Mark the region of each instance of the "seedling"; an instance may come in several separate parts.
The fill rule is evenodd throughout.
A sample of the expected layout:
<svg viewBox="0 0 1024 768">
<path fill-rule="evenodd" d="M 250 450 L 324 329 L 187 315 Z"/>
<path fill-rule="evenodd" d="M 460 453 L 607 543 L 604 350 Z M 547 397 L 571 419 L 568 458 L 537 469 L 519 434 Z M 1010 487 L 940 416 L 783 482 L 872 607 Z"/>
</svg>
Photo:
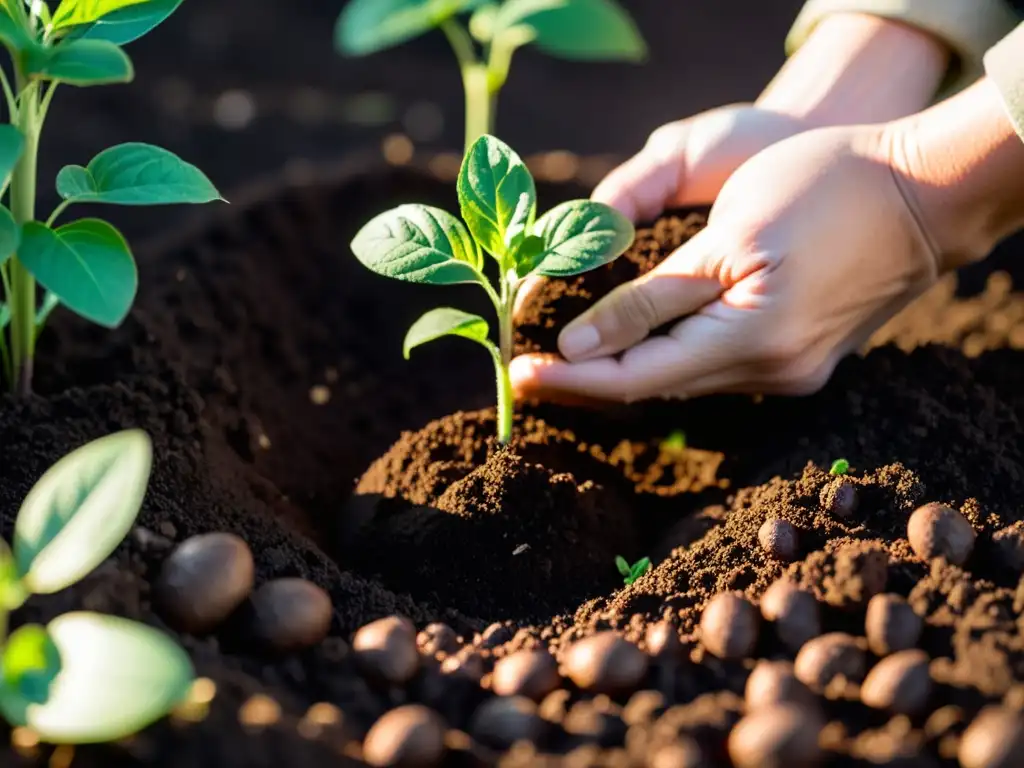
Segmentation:
<svg viewBox="0 0 1024 768">
<path fill-rule="evenodd" d="M 630 565 L 626 559 L 621 556 L 617 556 L 615 562 L 620 573 L 624 578 L 624 582 L 627 586 L 632 584 L 651 569 L 652 565 L 650 560 L 647 556 Z"/>
<path fill-rule="evenodd" d="M 0 0 L 0 41 L 12 58 L 14 83 L 0 67 L 0 81 L 10 124 L 0 124 L 0 200 L 8 190 L 7 205 L 0 205 L 0 275 L 4 288 L 4 301 L 0 306 L 0 357 L 12 389 L 22 394 L 30 393 L 36 340 L 50 313 L 61 304 L 86 319 L 109 328 L 117 327 L 128 313 L 137 290 L 137 270 L 124 237 L 109 222 L 87 217 L 55 227 L 56 221 L 70 205 L 83 202 L 134 205 L 208 202 L 223 199 L 202 172 L 164 149 L 141 143 L 120 144 L 97 154 L 86 166 L 66 165 L 57 176 L 56 189 L 62 201 L 43 222 L 36 220 L 37 155 L 43 125 L 58 84 L 81 87 L 132 81 L 133 65 L 121 46 L 148 33 L 176 10 L 183 0 L 62 0 L 53 12 L 44 0 Z M 46 289 L 45 299 L 37 309 L 36 283 Z"/>
<path fill-rule="evenodd" d="M 832 464 L 830 470 L 830 474 L 838 476 L 846 475 L 848 473 L 850 466 L 849 462 L 843 458 L 838 458 Z"/>
<path fill-rule="evenodd" d="M 467 283 L 479 285 L 491 299 L 498 317 L 498 345 L 489 340 L 489 327 L 485 318 L 448 307 L 428 311 L 411 326 L 403 342 L 406 360 L 415 347 L 449 334 L 480 342 L 492 355 L 497 379 L 498 440 L 504 444 L 512 438 L 513 400 L 509 371 L 512 354 L 512 315 L 516 294 L 524 279 L 532 274 L 561 277 L 579 274 L 609 263 L 623 253 L 633 241 L 635 231 L 629 220 L 607 205 L 585 200 L 565 202 L 536 219 L 535 182 L 519 155 L 495 137 L 485 134 L 474 143 L 462 162 L 457 188 L 463 222 L 441 209 L 420 205 L 403 205 L 375 217 L 358 232 L 350 246 L 361 263 L 378 274 L 404 281 L 440 285 Z M 498 264 L 497 288 L 484 275 L 484 251 Z"/>
<path fill-rule="evenodd" d="M 659 447 L 662 452 L 669 453 L 680 453 L 686 449 L 686 440 L 685 433 L 681 430 L 675 430 L 662 441 Z"/>
<path fill-rule="evenodd" d="M 364 56 L 405 42 L 436 28 L 445 34 L 461 68 L 466 103 L 465 146 L 467 150 L 480 135 L 493 133 L 498 95 L 508 78 L 512 56 L 518 48 L 531 43 L 550 55 L 572 60 L 642 62 L 646 57 L 646 45 L 630 15 L 613 0 L 414 0 L 351 0 L 338 19 L 335 32 L 335 47 L 347 56 Z M 457 19 L 458 15 L 472 12 L 467 26 Z"/>
<path fill-rule="evenodd" d="M 145 494 L 151 463 L 151 443 L 144 432 L 132 430 L 111 435 L 81 447 L 54 464 L 31 490 L 21 506 L 15 523 L 13 550 L 0 539 L 0 712 L 10 725 L 28 727 L 44 741 L 56 743 L 85 743 L 118 739 L 135 732 L 165 714 L 187 697 L 195 674 L 188 656 L 166 633 L 119 617 L 87 612 L 62 614 L 45 626 L 28 623 L 7 634 L 9 613 L 23 605 L 29 596 L 55 593 L 82 579 L 111 554 L 132 527 Z"/>
</svg>

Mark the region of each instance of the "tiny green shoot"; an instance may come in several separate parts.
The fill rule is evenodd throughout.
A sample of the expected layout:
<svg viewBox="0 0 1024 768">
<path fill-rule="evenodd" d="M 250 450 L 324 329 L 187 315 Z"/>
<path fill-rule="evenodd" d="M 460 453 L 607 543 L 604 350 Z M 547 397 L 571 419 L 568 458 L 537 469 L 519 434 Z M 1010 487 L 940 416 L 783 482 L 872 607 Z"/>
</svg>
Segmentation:
<svg viewBox="0 0 1024 768">
<path fill-rule="evenodd" d="M 10 725 L 28 727 L 46 742 L 76 744 L 115 740 L 129 735 L 168 713 L 188 696 L 195 674 L 188 655 L 167 635 L 151 627 L 114 616 L 82 611 L 62 614 L 45 625 L 24 624 L 8 634 L 9 614 L 23 605 L 30 595 L 53 594 L 81 580 L 114 551 L 133 525 L 144 497 L 150 472 L 152 451 L 149 437 L 137 429 L 103 437 L 68 454 L 44 473 L 25 499 L 15 520 L 13 549 L 0 539 L 0 711 Z"/>
<path fill-rule="evenodd" d="M 673 430 L 660 444 L 660 451 L 667 453 L 680 453 L 686 449 L 686 438 L 685 433 L 681 430 Z"/>
<path fill-rule="evenodd" d="M 516 295 L 525 278 L 533 274 L 564 278 L 591 270 L 617 259 L 633 241 L 634 229 L 629 220 L 608 205 L 586 200 L 564 202 L 537 218 L 535 182 L 519 155 L 495 137 L 484 134 L 473 145 L 464 157 L 456 189 L 464 222 L 444 210 L 423 205 L 406 204 L 376 216 L 357 233 L 350 246 L 361 263 L 374 272 L 397 280 L 438 285 L 468 283 L 480 286 L 490 298 L 498 317 L 498 344 L 491 341 L 486 319 L 451 307 L 432 309 L 413 323 L 404 340 L 404 354 L 407 360 L 413 348 L 450 334 L 483 344 L 493 359 L 497 382 L 498 440 L 504 445 L 512 438 L 513 398 L 509 370 L 513 350 L 512 317 Z M 484 274 L 484 252 L 496 262 L 498 274 L 497 288 Z"/>
<path fill-rule="evenodd" d="M 6 204 L 0 203 L 0 275 L 5 297 L 0 306 L 0 361 L 13 391 L 23 395 L 30 393 L 36 340 L 50 313 L 60 304 L 88 320 L 111 329 L 119 325 L 128 313 L 137 291 L 137 269 L 126 240 L 114 226 L 98 218 L 84 218 L 56 226 L 57 219 L 74 203 L 99 203 L 131 206 L 207 202 L 223 199 L 204 174 L 167 150 L 141 143 L 120 144 L 100 152 L 86 166 L 68 165 L 58 173 L 55 185 L 61 201 L 45 220 L 36 220 L 37 159 L 42 129 L 58 84 L 80 87 L 130 82 L 134 76 L 133 65 L 122 47 L 144 35 L 169 17 L 184 0 L 61 0 L 53 11 L 44 0 L 0 0 L 0 41 L 12 59 L 13 84 L 1 67 L 0 80 L 9 123 L 0 125 L 0 201 L 6 195 Z M 41 305 L 37 306 L 36 284 L 47 290 Z"/>
<path fill-rule="evenodd" d="M 830 474 L 840 476 L 847 474 L 849 470 L 850 466 L 849 462 L 843 458 L 838 458 L 832 464 L 830 470 Z"/>
<path fill-rule="evenodd" d="M 551 56 L 580 61 L 643 61 L 648 53 L 643 39 L 630 15 L 614 0 L 418 0 L 351 0 L 340 15 L 335 30 L 335 47 L 346 56 L 363 56 L 398 45 L 438 28 L 446 37 L 461 69 L 466 104 L 465 145 L 467 150 L 480 135 L 493 133 L 498 95 L 507 80 L 514 51 L 530 43 Z M 459 14 L 471 14 L 466 25 L 458 20 Z"/>
<path fill-rule="evenodd" d="M 652 565 L 649 558 L 645 557 L 630 565 L 626 559 L 621 556 L 617 556 L 615 560 L 616 566 L 619 572 L 624 578 L 624 582 L 627 586 L 632 584 L 644 574 L 651 569 Z"/>
</svg>

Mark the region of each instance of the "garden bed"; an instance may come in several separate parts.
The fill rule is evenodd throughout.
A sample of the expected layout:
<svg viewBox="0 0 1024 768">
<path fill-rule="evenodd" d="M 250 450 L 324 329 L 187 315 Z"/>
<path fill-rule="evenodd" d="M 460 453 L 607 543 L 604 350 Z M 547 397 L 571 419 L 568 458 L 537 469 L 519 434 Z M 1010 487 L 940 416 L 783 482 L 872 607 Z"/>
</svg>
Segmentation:
<svg viewBox="0 0 1024 768">
<path fill-rule="evenodd" d="M 667 765 L 682 765 L 679 733 L 695 740 L 709 765 L 724 765 L 727 733 L 739 717 L 751 660 L 720 661 L 707 653 L 696 631 L 705 602 L 718 591 L 741 590 L 754 601 L 785 572 L 820 598 L 823 630 L 863 635 L 866 599 L 879 589 L 903 595 L 927 622 L 920 644 L 931 656 L 934 688 L 926 710 L 909 719 L 878 713 L 860 702 L 857 686 L 832 686 L 816 705 L 832 724 L 822 739 L 835 765 L 893 764 L 918 753 L 954 766 L 958 736 L 986 701 L 1024 710 L 1024 639 L 1018 626 L 1024 565 L 992 535 L 1024 519 L 1024 368 L 1024 301 L 1005 274 L 993 277 L 979 296 L 963 300 L 943 285 L 875 338 L 899 342 L 844 361 L 824 392 L 801 400 L 718 397 L 691 403 L 650 403 L 596 413 L 543 405 L 521 408 L 511 449 L 493 446 L 492 380 L 486 357 L 454 340 L 422 349 L 406 364 L 399 353 L 405 329 L 422 311 L 442 303 L 487 312 L 478 290 L 403 285 L 365 271 L 347 250 L 351 236 L 369 216 L 407 199 L 453 208 L 450 162 L 389 167 L 361 158 L 307 185 L 264 191 L 165 241 L 140 258 L 142 294 L 130 319 L 113 335 L 61 315 L 41 341 L 36 398 L 4 401 L 0 419 L 5 535 L 24 493 L 51 462 L 89 439 L 126 427 L 142 427 L 154 438 L 154 471 L 138 532 L 94 575 L 55 598 L 34 598 L 15 620 L 37 620 L 77 606 L 120 614 L 167 628 L 150 601 L 151 586 L 173 542 L 207 531 L 237 532 L 254 551 L 257 581 L 300 575 L 328 590 L 335 608 L 330 636 L 311 651 L 279 658 L 259 651 L 238 619 L 205 638 L 178 636 L 217 691 L 205 718 L 166 720 L 123 744 L 78 749 L 72 765 L 256 766 L 360 764 L 360 742 L 381 714 L 403 703 L 424 702 L 444 718 L 451 765 L 491 764 L 521 736 L 504 765 L 542 765 L 538 751 L 585 765 Z M 552 350 L 559 326 L 616 283 L 646 270 L 701 227 L 701 213 L 670 215 L 640 233 L 626 257 L 588 276 L 550 284 L 520 331 L 520 348 Z M 448 659 L 425 652 L 407 683 L 387 685 L 361 665 L 349 642 L 359 626 L 396 613 L 424 626 L 444 621 L 467 645 Z M 918 560 L 905 540 L 909 513 L 929 500 L 952 504 L 970 520 L 979 538 L 965 569 Z M 546 646 L 564 662 L 537 711 L 523 699 L 495 712 L 493 661 L 515 650 Z M 626 679 L 611 682 L 596 650 L 589 673 L 569 651 L 572 642 L 614 627 L 644 650 L 606 649 Z M 859 504 L 848 518 L 822 509 L 822 491 L 835 482 L 826 469 L 839 456 L 849 459 Z M 786 519 L 798 528 L 799 551 L 792 565 L 767 556 L 757 533 L 767 518 Z M 587 193 L 580 180 L 553 182 L 537 172 L 541 208 Z M 654 570 L 626 588 L 614 568 L 614 555 L 653 557 Z M 764 624 L 750 657 L 793 659 L 772 626 Z M 661 444 L 677 428 L 687 435 L 685 450 Z M 658 627 L 670 621 L 684 646 L 675 649 Z M 49 752 L 23 745 L 20 752 L 45 764 Z"/>
</svg>

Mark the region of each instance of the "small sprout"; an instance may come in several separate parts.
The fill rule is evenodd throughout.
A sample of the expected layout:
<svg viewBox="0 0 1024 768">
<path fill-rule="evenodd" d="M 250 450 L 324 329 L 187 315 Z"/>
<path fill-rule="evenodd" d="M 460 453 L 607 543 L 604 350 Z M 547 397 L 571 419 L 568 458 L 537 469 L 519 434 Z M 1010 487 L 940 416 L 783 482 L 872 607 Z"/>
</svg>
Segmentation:
<svg viewBox="0 0 1024 768">
<path fill-rule="evenodd" d="M 621 556 L 617 556 L 615 560 L 616 566 L 622 576 L 626 585 L 631 585 L 644 574 L 651 569 L 652 565 L 649 557 L 642 558 L 631 566 L 626 559 Z"/>
<path fill-rule="evenodd" d="M 686 438 L 685 433 L 681 430 L 675 430 L 660 443 L 660 450 L 665 453 L 680 453 L 686 449 Z"/>
<path fill-rule="evenodd" d="M 832 464 L 830 470 L 830 474 L 840 476 L 847 474 L 849 470 L 850 466 L 849 462 L 843 458 L 838 458 Z"/>
</svg>

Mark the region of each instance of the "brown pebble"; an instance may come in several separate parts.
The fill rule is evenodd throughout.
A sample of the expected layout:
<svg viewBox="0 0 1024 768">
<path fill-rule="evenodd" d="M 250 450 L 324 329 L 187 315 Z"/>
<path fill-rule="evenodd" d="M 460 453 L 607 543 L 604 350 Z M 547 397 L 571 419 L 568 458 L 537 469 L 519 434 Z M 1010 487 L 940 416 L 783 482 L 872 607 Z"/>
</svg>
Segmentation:
<svg viewBox="0 0 1024 768">
<path fill-rule="evenodd" d="M 494 698 L 478 707 L 471 720 L 470 733 L 478 740 L 489 747 L 505 750 L 517 741 L 536 741 L 543 732 L 545 726 L 544 721 L 538 716 L 535 704 L 530 700 L 520 696 Z"/>
<path fill-rule="evenodd" d="M 748 678 L 745 689 L 745 700 L 748 711 L 767 706 L 782 703 L 809 705 L 814 702 L 814 694 L 795 676 L 793 663 L 785 660 L 769 660 L 765 659 L 758 662 Z"/>
<path fill-rule="evenodd" d="M 749 713 L 737 723 L 730 733 L 728 739 L 728 752 L 735 768 L 813 768 L 823 763 L 824 756 L 819 744 L 819 736 L 824 725 L 819 715 L 812 709 L 791 704 L 776 704 Z"/>
<path fill-rule="evenodd" d="M 180 544 L 164 562 L 154 588 L 154 601 L 169 623 L 179 630 L 191 634 L 204 634 L 216 628 L 247 598 L 253 589 L 255 568 L 252 553 L 245 541 L 232 533 L 218 532 L 191 537 Z"/>
<path fill-rule="evenodd" d="M 882 656 L 916 647 L 921 634 L 923 624 L 922 620 L 904 598 L 893 594 L 880 594 L 872 598 L 868 605 L 865 623 L 865 632 L 870 650 L 878 656 Z"/>
<path fill-rule="evenodd" d="M 866 670 L 866 654 L 853 636 L 839 632 L 833 632 L 814 638 L 804 645 L 796 657 L 794 668 L 797 678 L 813 690 L 818 691 L 822 690 L 836 677 L 840 675 L 853 682 L 862 680 Z"/>
<path fill-rule="evenodd" d="M 993 534 L 992 541 L 997 559 L 1000 565 L 1013 571 L 1018 572 L 1024 571 L 1024 525 L 1018 522 L 999 530 Z"/>
<path fill-rule="evenodd" d="M 479 643 L 480 647 L 489 649 L 498 647 L 512 640 L 514 632 L 512 628 L 504 624 L 498 623 L 493 623 L 486 628 L 482 634 Z"/>
<path fill-rule="evenodd" d="M 415 641 L 416 635 L 415 628 L 409 620 L 398 616 L 391 616 L 373 622 L 362 627 L 356 632 L 352 645 L 356 659 L 367 675 L 395 684 L 402 684 L 411 679 L 416 673 L 420 660 Z"/>
<path fill-rule="evenodd" d="M 654 656 L 671 657 L 681 655 L 683 648 L 678 632 L 674 625 L 668 621 L 662 621 L 649 625 L 645 633 L 645 645 L 648 653 Z"/>
<path fill-rule="evenodd" d="M 929 671 L 929 658 L 925 652 L 917 649 L 897 651 L 882 660 L 872 668 L 861 687 L 861 697 L 863 702 L 872 708 L 890 711 L 895 714 L 912 715 L 919 713 L 927 703 L 932 687 Z"/>
<path fill-rule="evenodd" d="M 629 642 L 613 631 L 603 631 L 573 643 L 566 653 L 564 658 L 565 674 L 580 688 L 588 692 L 613 694 L 633 690 L 640 684 L 648 669 L 648 657 L 634 644 Z"/>
<path fill-rule="evenodd" d="M 706 650 L 722 659 L 738 659 L 748 656 L 753 650 L 758 638 L 759 617 L 753 605 L 738 593 L 718 593 L 709 601 L 704 609 L 700 622 L 701 638 Z"/>
<path fill-rule="evenodd" d="M 627 725 L 639 725 L 652 722 L 666 710 L 668 705 L 663 694 L 655 690 L 640 690 L 631 696 L 624 708 L 622 718 Z"/>
<path fill-rule="evenodd" d="M 918 508 L 910 517 L 907 527 L 907 535 L 911 546 L 916 554 L 923 559 L 944 557 L 952 564 L 959 566 L 964 565 L 972 553 L 975 540 L 975 533 L 969 521 L 958 511 L 944 504 L 933 502 Z"/>
<path fill-rule="evenodd" d="M 508 696 L 521 695 L 534 701 L 539 701 L 558 687 L 561 681 L 555 660 L 547 650 L 521 650 L 501 659 L 494 667 L 491 680 L 492 690 L 500 696 Z"/>
<path fill-rule="evenodd" d="M 461 646 L 457 633 L 446 624 L 437 622 L 427 625 L 417 636 L 417 646 L 424 655 L 432 657 L 439 653 L 450 654 L 457 652 Z"/>
<path fill-rule="evenodd" d="M 663 746 L 657 749 L 652 756 L 649 763 L 650 768 L 703 768 L 707 765 L 700 747 L 695 740 L 685 735 L 678 735 L 674 743 Z"/>
<path fill-rule="evenodd" d="M 819 496 L 819 501 L 822 509 L 830 514 L 842 518 L 848 518 L 853 515 L 858 505 L 858 493 L 856 484 L 848 478 L 838 477 L 823 487 Z"/>
<path fill-rule="evenodd" d="M 808 641 L 821 634 L 820 608 L 817 599 L 809 592 L 798 588 L 793 582 L 783 578 L 773 583 L 761 597 L 760 605 L 762 616 L 773 623 L 778 639 L 792 651 L 796 652 Z"/>
<path fill-rule="evenodd" d="M 440 668 L 443 674 L 458 676 L 479 683 L 485 672 L 482 655 L 468 646 L 459 652 L 444 659 Z"/>
<path fill-rule="evenodd" d="M 958 751 L 958 757 L 961 768 L 1019 768 L 1024 750 L 1024 719 L 1021 714 L 1000 706 L 989 706 L 981 711 L 963 734 Z"/>
<path fill-rule="evenodd" d="M 268 647 L 278 652 L 287 653 L 305 649 L 316 645 L 324 639 L 329 631 L 332 617 L 332 605 L 329 595 L 317 585 L 300 578 L 283 578 L 270 581 L 259 588 L 252 596 L 254 634 Z"/>
<path fill-rule="evenodd" d="M 788 521 L 779 519 L 769 519 L 759 528 L 758 537 L 761 548 L 772 558 L 786 562 L 796 559 L 799 553 L 798 532 L 795 526 Z"/>
<path fill-rule="evenodd" d="M 441 764 L 445 753 L 445 726 L 440 716 L 432 710 L 422 705 L 412 704 L 401 706 L 386 713 L 372 726 L 365 739 L 363 750 L 363 760 L 372 766 L 393 766 L 397 768 L 430 768 Z"/>
</svg>

